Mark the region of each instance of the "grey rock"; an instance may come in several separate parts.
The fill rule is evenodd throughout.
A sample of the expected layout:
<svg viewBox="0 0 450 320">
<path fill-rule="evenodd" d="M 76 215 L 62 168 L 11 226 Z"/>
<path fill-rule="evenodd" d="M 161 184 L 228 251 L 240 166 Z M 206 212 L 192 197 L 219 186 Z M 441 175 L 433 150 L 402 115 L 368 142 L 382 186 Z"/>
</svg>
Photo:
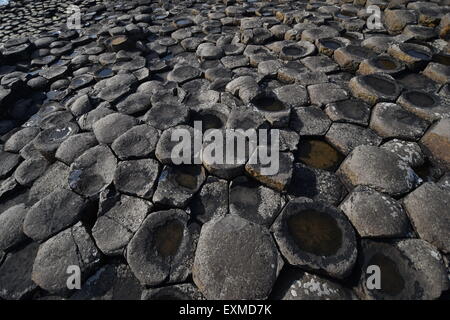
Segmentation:
<svg viewBox="0 0 450 320">
<path fill-rule="evenodd" d="M 106 255 L 119 255 L 123 254 L 127 245 L 146 217 L 153 207 L 152 203 L 138 198 L 122 195 L 115 204 L 98 218 L 92 230 L 92 235 L 99 249 Z"/>
<path fill-rule="evenodd" d="M 27 213 L 27 209 L 24 204 L 20 204 L 12 207 L 0 214 L 0 251 L 5 251 L 21 243 L 27 239 L 22 229 L 23 220 L 24 220 Z"/>
<path fill-rule="evenodd" d="M 412 113 L 408 112 L 397 104 L 389 103 L 378 103 L 373 109 L 370 124 L 370 128 L 383 138 L 395 138 L 411 140 L 417 140 L 423 135 L 429 124 Z"/>
<path fill-rule="evenodd" d="M 150 96 L 148 93 L 137 92 L 129 95 L 126 98 L 116 105 L 118 111 L 124 114 L 130 115 L 146 111 L 151 107 L 151 103 Z"/>
<path fill-rule="evenodd" d="M 214 217 L 224 215 L 228 213 L 228 205 L 229 201 L 228 188 L 228 182 L 224 180 L 211 176 L 209 176 L 206 180 L 201 189 L 194 197 L 190 205 L 191 216 L 203 223 L 205 223 Z"/>
<path fill-rule="evenodd" d="M 199 189 L 206 178 L 206 173 L 203 167 L 199 165 L 182 165 L 180 166 L 166 166 L 161 173 L 159 178 L 157 187 L 152 199 L 155 204 L 167 205 L 172 207 L 181 208 L 185 207 L 188 202 Z"/>
<path fill-rule="evenodd" d="M 446 253 L 450 252 L 450 243 L 449 239 L 450 235 L 449 228 L 449 209 L 450 197 L 447 189 L 442 188 L 436 184 L 426 182 L 403 199 L 403 204 L 408 214 L 415 229 L 421 238 L 427 241 L 440 250 Z"/>
<path fill-rule="evenodd" d="M 397 155 L 401 159 L 407 163 L 413 168 L 419 167 L 424 164 L 425 160 L 425 156 L 422 151 L 418 143 L 415 142 L 405 141 L 397 139 L 393 139 L 383 144 L 381 147 L 382 148 L 391 152 Z"/>
<path fill-rule="evenodd" d="M 297 270 L 286 270 L 281 273 L 273 290 L 271 296 L 278 300 L 354 300 L 354 295 L 350 290 L 339 283 L 320 276 L 303 271 Z"/>
<path fill-rule="evenodd" d="M 180 103 L 157 103 L 144 115 L 144 121 L 150 125 L 160 130 L 164 130 L 187 122 L 189 115 L 189 108 L 188 108 Z"/>
<path fill-rule="evenodd" d="M 109 148 L 105 146 L 96 146 L 86 151 L 71 164 L 68 180 L 71 189 L 80 194 L 87 197 L 95 196 L 104 189 L 112 182 L 117 163 L 117 160 Z"/>
<path fill-rule="evenodd" d="M 80 290 L 75 292 L 70 298 L 70 300 L 140 300 L 143 289 L 138 281 L 134 276 L 128 265 L 123 264 L 117 265 L 109 264 L 101 268 L 84 283 Z"/>
<path fill-rule="evenodd" d="M 156 129 L 149 125 L 144 124 L 133 127 L 124 133 L 115 140 L 114 141 L 111 146 L 112 149 L 119 159 L 123 160 L 125 159 L 146 157 L 150 155 L 154 154 L 159 137 L 159 133 Z"/>
<path fill-rule="evenodd" d="M 194 224 L 188 224 L 188 216 L 184 211 L 177 209 L 154 212 L 147 217 L 128 245 L 127 250 L 127 260 L 134 274 L 139 280 L 142 285 L 154 286 L 159 284 L 166 283 L 180 282 L 185 280 L 190 274 L 199 230 L 198 226 Z"/>
<path fill-rule="evenodd" d="M 119 192 L 147 199 L 152 199 L 155 184 L 160 170 L 160 165 L 157 160 L 149 159 L 142 159 L 138 160 L 121 161 L 117 166 L 114 176 L 114 184 Z"/>
<path fill-rule="evenodd" d="M 94 134 L 89 132 L 90 133 L 82 133 L 76 134 L 71 136 L 61 143 L 56 151 L 55 156 L 56 159 L 66 164 L 67 165 L 71 165 L 73 161 L 89 149 L 97 145 L 98 143 L 96 138 Z"/>
<path fill-rule="evenodd" d="M 205 299 L 199 290 L 195 286 L 190 283 L 183 284 L 173 285 L 159 288 L 155 288 L 146 290 L 142 292 L 141 300 L 205 300 Z"/>
<path fill-rule="evenodd" d="M 346 189 L 337 176 L 332 172 L 320 169 L 312 168 L 296 163 L 293 168 L 292 179 L 287 189 L 289 198 L 292 199 L 298 197 L 305 197 L 329 203 L 333 205 L 339 204 L 346 194 Z"/>
<path fill-rule="evenodd" d="M 125 74 L 119 74 L 107 79 L 99 81 L 94 87 L 94 89 L 97 93 L 97 96 L 102 99 L 109 102 L 113 102 L 130 92 L 131 88 L 136 85 L 137 79 L 133 75 L 124 73 Z"/>
<path fill-rule="evenodd" d="M 99 143 L 104 144 L 111 144 L 117 138 L 124 133 L 137 124 L 137 120 L 130 116 L 118 113 L 115 113 L 104 116 L 93 124 L 93 131 Z"/>
<path fill-rule="evenodd" d="M 19 165 L 14 173 L 14 177 L 19 184 L 24 185 L 30 185 L 37 179 L 44 174 L 50 164 L 45 158 L 41 157 L 33 157 L 24 161 Z"/>
<path fill-rule="evenodd" d="M 343 154 L 347 155 L 353 150 L 357 147 L 363 145 L 378 146 L 382 141 L 381 137 L 380 137 L 370 129 L 365 128 L 360 126 L 346 123 L 339 123 L 337 122 L 332 124 L 325 137 L 327 141 L 331 144 Z"/>
<path fill-rule="evenodd" d="M 268 227 L 272 224 L 276 217 L 279 213 L 284 204 L 284 199 L 279 193 L 269 188 L 262 186 L 246 177 L 242 176 L 234 179 L 230 184 L 229 199 L 229 206 L 230 214 L 234 214 L 255 223 Z"/>
<path fill-rule="evenodd" d="M 379 267 L 381 272 L 381 290 L 370 290 L 366 288 L 367 278 L 371 274 L 363 272 L 361 276 L 360 284 L 361 290 L 367 299 L 401 300 L 428 300 L 438 298 L 444 290 L 448 289 L 448 281 L 441 254 L 430 244 L 420 239 L 407 239 L 390 243 L 376 242 L 369 240 L 362 240 L 362 248 L 360 258 L 360 262 L 362 270 L 366 270 L 369 265 L 375 265 Z"/>
<path fill-rule="evenodd" d="M 19 155 L 12 153 L 8 152 L 0 151 L 0 178 L 3 178 L 8 176 L 12 171 L 20 162 L 21 157 Z"/>
<path fill-rule="evenodd" d="M 394 199 L 388 196 L 378 192 L 370 188 L 362 186 L 358 186 L 351 192 L 347 198 L 343 201 L 339 207 L 347 216 L 361 237 L 380 238 L 402 238 L 407 237 L 411 232 L 409 220 L 400 203 Z"/>
<path fill-rule="evenodd" d="M 0 266 L 0 297 L 4 299 L 13 300 L 11 299 L 18 300 L 30 296 L 37 286 L 31 279 L 31 274 L 34 260 L 38 250 L 38 243 L 32 243 L 18 251 L 7 254 L 4 261 Z"/>
<path fill-rule="evenodd" d="M 283 262 L 278 252 L 275 244 L 269 232 L 263 227 L 235 215 L 226 215 L 211 220 L 203 226 L 198 243 L 192 270 L 194 282 L 207 299 L 263 299 L 268 296 L 282 266 Z M 250 269 L 248 263 L 241 263 L 247 260 L 251 265 Z"/>
<path fill-rule="evenodd" d="M 344 161 L 338 170 L 338 173 L 346 186 L 350 189 L 358 185 L 363 185 L 371 187 L 380 192 L 386 193 L 392 196 L 396 196 L 404 194 L 413 189 L 418 184 L 419 179 L 412 169 L 408 165 L 395 155 L 388 151 L 374 146 L 365 146 L 357 146 Z"/>
<path fill-rule="evenodd" d="M 287 204 L 272 226 L 273 233 L 281 252 L 291 265 L 300 266 L 312 270 L 321 272 L 336 278 L 344 278 L 350 274 L 357 258 L 357 247 L 354 229 L 343 213 L 330 205 L 319 201 L 313 201 L 307 198 L 296 198 Z M 319 235 L 316 229 L 321 230 Z"/>
<path fill-rule="evenodd" d="M 67 268 L 72 265 L 79 266 L 81 273 L 82 281 L 89 277 L 99 263 L 101 256 L 93 241 L 82 224 L 78 223 L 72 227 L 61 232 L 40 245 L 32 270 L 31 278 L 38 286 L 51 293 L 63 295 L 67 295 L 71 293 L 67 287 L 67 278 L 68 280 Z"/>
<path fill-rule="evenodd" d="M 313 135 L 318 136 L 325 135 L 327 131 L 331 124 L 331 121 L 321 109 L 316 107 L 299 107 L 293 109 L 291 118 L 290 127 L 297 132 L 301 136 L 308 135 L 306 136 Z"/>
<path fill-rule="evenodd" d="M 3 150 L 9 152 L 18 153 L 23 147 L 34 139 L 39 132 L 39 129 L 35 127 L 27 127 L 13 134 L 5 143 L 4 148 Z"/>
<path fill-rule="evenodd" d="M 60 162 L 55 162 L 45 171 L 46 172 L 35 181 L 30 189 L 28 202 L 32 205 L 46 196 L 55 190 L 65 189 L 69 189 L 68 179 L 70 170 L 68 166 Z"/>
<path fill-rule="evenodd" d="M 56 234 L 60 231 L 74 224 L 80 220 L 85 212 L 87 205 L 84 199 L 75 193 L 65 189 L 54 191 L 39 201 L 30 208 L 23 222 L 23 232 L 29 237 L 36 241 L 41 242 Z"/>
</svg>

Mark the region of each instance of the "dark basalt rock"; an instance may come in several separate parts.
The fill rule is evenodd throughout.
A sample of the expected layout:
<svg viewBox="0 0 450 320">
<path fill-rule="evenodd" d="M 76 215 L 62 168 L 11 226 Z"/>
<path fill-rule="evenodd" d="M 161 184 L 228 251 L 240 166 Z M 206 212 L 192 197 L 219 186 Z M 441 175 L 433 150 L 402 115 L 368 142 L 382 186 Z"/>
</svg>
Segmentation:
<svg viewBox="0 0 450 320">
<path fill-rule="evenodd" d="M 31 239 L 41 242 L 56 234 L 62 230 L 74 224 L 80 220 L 87 207 L 85 200 L 75 193 L 68 190 L 63 189 L 61 190 L 56 190 L 38 202 L 32 207 L 28 211 L 23 223 L 23 232 Z"/>
<path fill-rule="evenodd" d="M 362 246 L 360 258 L 361 269 L 366 271 L 368 266 L 373 265 L 380 267 L 381 277 L 381 286 L 380 290 L 371 290 L 366 287 L 368 273 L 362 272 L 360 283 L 361 290 L 367 299 L 380 299 L 387 300 L 408 299 L 423 300 L 434 299 L 440 296 L 442 291 L 448 289 L 448 282 L 442 257 L 435 248 L 425 241 L 418 239 L 406 239 L 391 243 L 379 242 L 368 240 L 362 240 Z"/>
<path fill-rule="evenodd" d="M 264 227 L 232 214 L 216 218 L 203 225 L 197 247 L 192 271 L 194 282 L 207 299 L 262 299 L 267 297 L 283 264 L 274 242 L 268 231 Z M 251 261 L 252 268 L 250 269 L 241 261 Z M 222 278 L 228 276 L 228 280 L 224 282 Z"/>
<path fill-rule="evenodd" d="M 291 265 L 299 266 L 324 273 L 332 277 L 343 278 L 350 274 L 356 261 L 357 251 L 355 234 L 353 228 L 343 213 L 331 206 L 319 201 L 313 201 L 307 198 L 296 198 L 288 203 L 272 227 L 273 233 L 283 255 Z"/>
<path fill-rule="evenodd" d="M 66 295 L 70 293 L 67 287 L 67 267 L 71 265 L 76 265 L 80 267 L 82 280 L 86 279 L 100 262 L 100 254 L 86 229 L 81 223 L 77 223 L 76 225 L 61 232 L 40 245 L 32 268 L 31 279 L 40 287 L 51 293 Z"/>
<path fill-rule="evenodd" d="M 151 211 L 153 206 L 150 202 L 138 198 L 122 195 L 117 200 L 113 206 L 100 215 L 92 229 L 92 235 L 95 240 L 96 244 L 103 254 L 111 256 L 123 254 L 127 245 L 146 217 Z"/>
<path fill-rule="evenodd" d="M 127 260 L 133 273 L 142 285 L 154 286 L 159 284 L 166 283 L 180 282 L 186 280 L 190 273 L 199 232 L 199 227 L 195 224 L 188 224 L 188 216 L 184 211 L 176 209 L 154 212 L 146 218 L 130 242 L 127 248 Z"/>
<path fill-rule="evenodd" d="M 87 150 L 72 163 L 70 167 L 70 173 L 68 178 L 68 182 L 71 188 L 76 192 L 84 196 L 89 197 L 95 196 L 109 185 L 113 179 L 117 164 L 117 160 L 109 148 L 103 145 L 101 146 L 97 146 Z"/>
</svg>

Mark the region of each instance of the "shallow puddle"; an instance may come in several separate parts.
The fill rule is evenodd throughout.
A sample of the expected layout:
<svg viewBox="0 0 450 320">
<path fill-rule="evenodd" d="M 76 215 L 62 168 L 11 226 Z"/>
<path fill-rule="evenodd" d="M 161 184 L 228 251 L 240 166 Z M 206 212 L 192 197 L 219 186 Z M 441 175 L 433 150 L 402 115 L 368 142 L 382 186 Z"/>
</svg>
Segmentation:
<svg viewBox="0 0 450 320">
<path fill-rule="evenodd" d="M 340 153 L 332 146 L 326 142 L 322 140 L 316 139 L 307 139 L 305 140 L 301 140 L 298 149 L 298 159 L 305 164 L 313 168 L 335 171 L 339 167 L 340 163 L 344 160 L 344 156 Z"/>
<path fill-rule="evenodd" d="M 315 255 L 324 256 L 330 256 L 337 253 L 342 244 L 342 232 L 333 218 L 325 213 L 310 209 L 308 209 L 291 216 L 287 222 L 289 232 L 299 249 Z"/>
<path fill-rule="evenodd" d="M 176 220 L 172 220 L 161 226 L 157 227 L 154 231 L 154 238 L 155 246 L 160 256 L 164 257 L 174 256 L 176 253 L 181 243 L 183 236 L 183 226 L 180 222 Z"/>
<path fill-rule="evenodd" d="M 372 76 L 368 76 L 364 78 L 364 82 L 369 86 L 379 92 L 383 94 L 390 95 L 395 93 L 395 87 L 392 82 L 376 77 Z"/>
<path fill-rule="evenodd" d="M 430 58 L 431 57 L 427 54 L 423 52 L 414 49 L 410 49 L 405 51 L 408 55 L 417 59 L 424 60 L 429 60 Z"/>
<path fill-rule="evenodd" d="M 287 56 L 301 56 L 304 52 L 305 50 L 302 48 L 295 46 L 288 46 L 282 48 L 282 52 Z"/>
<path fill-rule="evenodd" d="M 377 58 L 375 61 L 376 66 L 381 69 L 386 70 L 394 70 L 397 68 L 397 64 L 395 62 L 388 58 L 383 57 L 381 58 Z"/>
<path fill-rule="evenodd" d="M 408 101 L 417 106 L 428 108 L 434 106 L 435 102 L 433 98 L 429 95 L 428 94 L 416 91 L 412 91 L 405 93 L 405 96 Z"/>
<path fill-rule="evenodd" d="M 393 296 L 399 294 L 405 288 L 405 283 L 403 278 L 398 269 L 396 264 L 393 260 L 379 252 L 372 257 L 368 263 L 368 265 L 375 265 L 379 267 L 381 272 L 381 291 Z"/>
<path fill-rule="evenodd" d="M 255 106 L 260 110 L 270 112 L 276 112 L 283 111 L 285 108 L 282 102 L 277 99 L 273 97 L 268 96 L 264 96 L 264 97 L 257 98 L 254 102 Z"/>
</svg>

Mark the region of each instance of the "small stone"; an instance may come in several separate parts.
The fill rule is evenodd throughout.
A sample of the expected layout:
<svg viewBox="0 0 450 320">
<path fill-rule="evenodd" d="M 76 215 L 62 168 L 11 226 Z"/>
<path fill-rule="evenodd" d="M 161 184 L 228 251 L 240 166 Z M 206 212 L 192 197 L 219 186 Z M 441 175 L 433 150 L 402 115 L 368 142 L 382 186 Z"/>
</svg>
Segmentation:
<svg viewBox="0 0 450 320">
<path fill-rule="evenodd" d="M 316 136 L 325 135 L 331 125 L 331 121 L 321 109 L 317 107 L 300 107 L 292 109 L 292 115 L 290 124 L 290 128 L 297 132 L 301 136 L 308 136 L 312 135 Z"/>
<path fill-rule="evenodd" d="M 119 159 L 124 160 L 132 158 L 142 158 L 154 154 L 159 137 L 159 134 L 157 130 L 151 126 L 146 124 L 133 127 L 114 140 L 111 147 L 114 152 Z"/>
<path fill-rule="evenodd" d="M 189 109 L 184 105 L 180 103 L 157 103 L 144 115 L 144 121 L 155 128 L 161 130 L 165 130 L 169 128 L 174 127 L 181 124 L 185 124 L 188 120 L 189 116 Z"/>
<path fill-rule="evenodd" d="M 199 78 L 202 74 L 201 70 L 198 69 L 189 65 L 185 65 L 177 67 L 175 69 L 170 72 L 167 76 L 167 80 L 176 82 L 181 84 L 194 79 Z"/>
<path fill-rule="evenodd" d="M 38 244 L 33 242 L 22 249 L 13 253 L 7 254 L 4 260 L 0 265 L 0 296 L 2 299 L 15 300 L 19 300 L 31 295 L 33 291 L 38 287 L 31 279 L 31 274 L 34 260 L 38 250 Z"/>
<path fill-rule="evenodd" d="M 13 134 L 5 143 L 3 150 L 9 152 L 18 153 L 23 147 L 34 139 L 39 132 L 39 129 L 34 127 L 27 127 Z"/>
<path fill-rule="evenodd" d="M 24 204 L 19 204 L 12 207 L 3 212 L 0 216 L 0 251 L 5 251 L 10 249 L 18 245 L 26 240 L 27 238 L 23 232 L 22 228 L 23 222 L 27 213 L 27 209 Z"/>
<path fill-rule="evenodd" d="M 350 99 L 336 102 L 327 105 L 324 111 L 331 120 L 335 122 L 342 122 L 362 125 L 363 127 L 368 125 L 371 112 L 371 107 L 363 101 L 356 99 Z"/>
<path fill-rule="evenodd" d="M 159 204 L 166 205 L 178 208 L 182 208 L 186 206 L 188 202 L 200 188 L 206 178 L 206 173 L 203 167 L 198 165 L 181 165 L 183 166 L 169 167 L 165 167 L 162 172 L 159 178 L 157 187 L 152 199 L 154 203 Z"/>
<path fill-rule="evenodd" d="M 292 179 L 287 189 L 289 198 L 292 199 L 298 197 L 306 197 L 314 200 L 318 200 L 335 205 L 339 204 L 346 195 L 346 189 L 335 173 L 320 169 L 314 168 L 310 168 L 296 162 L 293 169 Z"/>
<path fill-rule="evenodd" d="M 292 154 L 288 152 L 282 152 L 274 162 L 272 157 L 267 165 L 261 161 L 261 155 L 268 155 L 269 150 L 266 147 L 260 146 L 255 149 L 245 167 L 246 172 L 251 176 L 263 184 L 278 191 L 284 191 L 289 184 L 292 176 L 294 158 Z"/>
<path fill-rule="evenodd" d="M 81 155 L 87 150 L 97 145 L 98 143 L 93 133 L 81 133 L 71 136 L 62 143 L 60 145 L 57 150 L 55 154 L 56 159 L 63 162 L 68 165 L 71 165 L 73 161 Z"/>
<path fill-rule="evenodd" d="M 134 274 L 139 280 L 142 285 L 146 285 L 153 286 L 164 283 L 182 282 L 188 277 L 191 271 L 197 239 L 198 239 L 199 227 L 195 224 L 188 224 L 188 216 L 184 211 L 177 209 L 154 212 L 146 218 L 130 242 L 127 248 L 127 260 Z"/>
<path fill-rule="evenodd" d="M 238 215 L 252 222 L 260 224 L 269 228 L 279 213 L 284 204 L 284 200 L 279 193 L 269 188 L 262 186 L 246 177 L 242 176 L 233 180 L 230 185 L 229 203 L 230 209 L 230 214 Z"/>
<path fill-rule="evenodd" d="M 76 159 L 70 166 L 70 173 L 68 179 L 70 187 L 76 192 L 84 196 L 89 197 L 95 196 L 107 187 L 113 180 L 114 174 L 117 164 L 117 160 L 109 148 L 106 146 L 101 145 L 89 149 Z"/>
<path fill-rule="evenodd" d="M 450 197 L 448 191 L 433 183 L 426 182 L 403 199 L 403 204 L 408 214 L 415 229 L 421 238 L 429 242 L 442 251 L 446 253 L 450 253 L 450 239 L 448 210 L 450 202 Z"/>
<path fill-rule="evenodd" d="M 3 178 L 8 176 L 12 171 L 20 162 L 21 157 L 19 155 L 12 153 L 1 151 L 0 152 L 0 178 Z"/>
<path fill-rule="evenodd" d="M 425 154 L 429 156 L 440 167 L 446 170 L 450 170 L 450 150 L 449 146 L 450 142 L 450 119 L 448 118 L 439 121 L 432 126 L 428 130 L 419 142 Z"/>
<path fill-rule="evenodd" d="M 332 281 L 326 278 L 300 270 L 288 270 L 281 273 L 276 283 L 271 295 L 277 300 L 353 300 L 354 296 L 351 291 L 337 282 Z"/>
<path fill-rule="evenodd" d="M 424 120 L 407 111 L 398 105 L 393 103 L 378 103 L 373 109 L 370 124 L 370 128 L 383 138 L 394 138 L 412 140 L 417 140 L 422 136 L 428 127 L 429 123 Z"/>
<path fill-rule="evenodd" d="M 97 96 L 102 99 L 109 102 L 113 102 L 115 101 L 130 91 L 133 86 L 136 85 L 137 79 L 132 75 L 124 73 L 125 74 L 119 74 L 107 79 L 99 81 L 94 87 L 95 92 L 98 92 Z"/>
<path fill-rule="evenodd" d="M 298 266 L 321 272 L 336 278 L 343 278 L 350 274 L 357 258 L 357 245 L 354 230 L 350 223 L 341 211 L 325 203 L 311 200 L 307 198 L 296 198 L 288 203 L 276 220 L 272 227 L 275 239 L 283 255 L 291 265 Z"/>
<path fill-rule="evenodd" d="M 203 225 L 197 247 L 192 271 L 194 282 L 207 299 L 265 299 L 269 294 L 283 264 L 274 242 L 269 232 L 263 227 L 235 215 L 226 215 L 214 219 Z M 247 263 L 243 265 L 242 261 L 251 261 L 252 266 L 249 270 Z"/>
<path fill-rule="evenodd" d="M 287 85 L 276 88 L 273 92 L 279 101 L 281 101 L 285 106 L 290 108 L 294 108 L 302 106 L 307 105 L 308 101 L 308 93 L 304 86 L 293 84 L 291 85 Z"/>
<path fill-rule="evenodd" d="M 130 115 L 138 113 L 143 112 L 149 109 L 151 105 L 150 98 L 150 94 L 137 92 L 128 96 L 122 101 L 116 105 L 117 110 L 121 113 L 125 114 Z"/>
<path fill-rule="evenodd" d="M 146 290 L 142 293 L 141 300 L 202 300 L 206 299 L 203 296 L 195 286 L 189 283 L 173 285 L 159 288 L 155 288 Z"/>
<path fill-rule="evenodd" d="M 402 238 L 407 237 L 411 232 L 410 222 L 400 203 L 388 196 L 378 192 L 370 188 L 362 186 L 357 186 L 351 193 L 340 205 L 339 207 L 347 216 L 361 237 L 380 238 Z"/>
<path fill-rule="evenodd" d="M 380 267 L 381 277 L 381 288 L 378 290 L 369 290 L 366 285 L 369 274 L 364 272 L 361 275 L 360 286 L 366 298 L 371 299 L 396 300 L 428 300 L 438 298 L 444 290 L 448 289 L 448 281 L 442 257 L 436 249 L 428 243 L 419 239 L 405 239 L 392 243 L 377 242 L 369 240 L 362 240 L 362 248 L 360 258 L 361 269 L 366 270 L 371 264 Z"/>
<path fill-rule="evenodd" d="M 151 199 L 153 195 L 155 183 L 159 172 L 159 164 L 156 160 L 150 159 L 143 159 L 139 160 L 121 161 L 117 166 L 114 177 L 114 184 L 119 192 L 147 199 Z"/>
<path fill-rule="evenodd" d="M 111 256 L 120 255 L 124 253 L 126 247 L 131 239 L 153 207 L 151 202 L 133 197 L 122 195 L 113 206 L 99 217 L 92 229 L 92 235 L 99 249 L 106 255 Z"/>
<path fill-rule="evenodd" d="M 353 95 L 354 96 L 366 102 L 371 105 L 374 105 L 380 102 L 391 102 L 396 100 L 400 93 L 400 89 L 395 80 L 391 76 L 382 74 L 369 74 L 371 75 L 359 76 L 355 77 L 350 80 L 349 87 Z"/>
<path fill-rule="evenodd" d="M 67 285 L 67 267 L 73 265 L 79 266 L 83 280 L 89 276 L 100 261 L 100 254 L 84 226 L 80 222 L 72 227 L 61 232 L 40 245 L 33 267 L 31 278 L 38 286 L 51 293 L 65 295 L 70 294 Z"/>
<path fill-rule="evenodd" d="M 415 142 L 405 141 L 397 139 L 393 139 L 383 144 L 381 147 L 382 148 L 391 152 L 397 155 L 401 159 L 407 163 L 413 168 L 421 167 L 425 162 L 425 156 L 422 151 L 418 143 Z"/>
<path fill-rule="evenodd" d="M 64 229 L 74 224 L 80 220 L 85 212 L 86 206 L 85 200 L 72 191 L 63 189 L 61 190 L 56 190 L 32 206 L 29 210 L 23 222 L 23 231 L 27 236 L 36 241 L 41 242 L 49 238 Z"/>
<path fill-rule="evenodd" d="M 95 122 L 93 126 L 93 131 L 99 143 L 104 144 L 111 144 L 117 138 L 124 133 L 137 124 L 137 120 L 130 116 L 118 113 L 113 113 L 106 116 Z"/>
<path fill-rule="evenodd" d="M 84 283 L 80 290 L 77 290 L 70 298 L 70 300 L 140 300 L 143 290 L 138 280 L 136 279 L 128 266 L 124 264 L 117 265 L 109 264 L 101 268 Z"/>
<path fill-rule="evenodd" d="M 49 166 L 49 162 L 45 158 L 41 157 L 33 157 L 24 161 L 19 165 L 14 173 L 14 177 L 19 184 L 28 186 L 32 184 L 35 180 L 42 176 Z"/>
<path fill-rule="evenodd" d="M 31 205 L 35 203 L 48 195 L 55 190 L 63 189 L 69 189 L 68 180 L 70 170 L 68 166 L 60 162 L 55 162 L 34 182 L 30 190 L 28 200 Z"/>
<path fill-rule="evenodd" d="M 228 213 L 228 205 L 229 201 L 228 182 L 224 180 L 211 176 L 208 176 L 200 191 L 195 195 L 190 205 L 191 216 L 203 223 L 205 223 L 215 217 L 224 215 Z"/>
<path fill-rule="evenodd" d="M 338 170 L 338 173 L 346 186 L 350 189 L 358 185 L 363 185 L 368 186 L 380 192 L 386 193 L 392 196 L 396 196 L 404 194 L 408 192 L 418 184 L 419 178 L 410 167 L 397 156 L 386 150 L 373 146 L 364 145 L 356 147 L 344 161 Z"/>
<path fill-rule="evenodd" d="M 330 103 L 339 101 L 344 100 L 348 98 L 348 93 L 343 89 L 339 86 L 333 83 L 324 83 L 322 84 L 315 84 L 308 87 L 308 92 L 310 97 L 311 103 L 320 106 Z"/>
</svg>

